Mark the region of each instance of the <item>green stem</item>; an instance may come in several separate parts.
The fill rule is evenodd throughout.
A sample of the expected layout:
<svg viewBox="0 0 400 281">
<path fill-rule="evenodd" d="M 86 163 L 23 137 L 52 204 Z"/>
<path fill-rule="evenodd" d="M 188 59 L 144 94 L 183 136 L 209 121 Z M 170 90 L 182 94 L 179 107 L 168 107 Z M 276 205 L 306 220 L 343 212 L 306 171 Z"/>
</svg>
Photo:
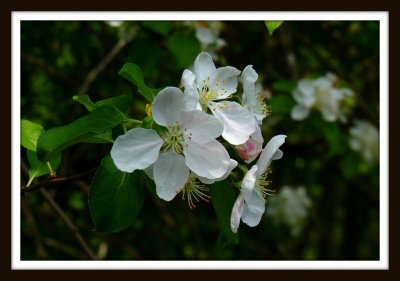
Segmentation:
<svg viewBox="0 0 400 281">
<path fill-rule="evenodd" d="M 46 162 L 47 165 L 49 169 L 50 173 L 51 174 L 55 173 L 54 172 L 50 163 L 51 162 Z"/>
</svg>

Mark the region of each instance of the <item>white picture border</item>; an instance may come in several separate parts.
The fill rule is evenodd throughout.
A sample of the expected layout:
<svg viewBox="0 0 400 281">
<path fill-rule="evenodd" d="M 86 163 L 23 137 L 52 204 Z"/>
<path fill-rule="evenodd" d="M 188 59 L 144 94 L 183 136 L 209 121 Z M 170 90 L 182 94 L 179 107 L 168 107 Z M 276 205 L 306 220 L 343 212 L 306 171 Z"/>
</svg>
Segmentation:
<svg viewBox="0 0 400 281">
<path fill-rule="evenodd" d="M 162 269 L 166 270 L 187 269 L 229 269 L 233 270 L 250 269 L 282 269 L 289 270 L 294 269 L 362 269 L 366 270 L 379 269 L 388 269 L 389 218 L 388 213 L 389 208 L 388 155 L 389 144 L 388 135 L 389 130 L 388 125 L 389 108 L 388 103 L 389 92 L 388 49 L 388 28 L 389 12 L 383 12 L 80 12 L 12 12 L 12 120 L 12 190 L 11 194 L 12 210 L 12 226 L 11 230 L 12 244 L 12 269 L 100 269 Z M 84 261 L 22 261 L 20 250 L 21 235 L 20 230 L 20 119 L 20 85 L 21 79 L 20 75 L 21 21 L 47 20 L 52 21 L 62 20 L 71 21 L 93 21 L 98 20 L 111 21 L 170 20 L 201 20 L 238 21 L 274 20 L 295 21 L 308 21 L 311 19 L 315 21 L 380 21 L 380 57 L 379 61 L 380 79 L 380 189 L 379 197 L 380 249 L 380 259 L 375 261 L 258 261 L 243 260 L 239 261 Z"/>
</svg>

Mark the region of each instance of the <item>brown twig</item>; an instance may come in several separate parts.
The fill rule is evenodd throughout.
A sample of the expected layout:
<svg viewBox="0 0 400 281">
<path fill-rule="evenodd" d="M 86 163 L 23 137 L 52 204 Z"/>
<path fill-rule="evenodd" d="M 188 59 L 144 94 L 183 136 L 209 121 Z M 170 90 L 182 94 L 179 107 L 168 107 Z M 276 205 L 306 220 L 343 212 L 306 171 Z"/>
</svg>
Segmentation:
<svg viewBox="0 0 400 281">
<path fill-rule="evenodd" d="M 80 179 L 95 172 L 97 168 L 98 167 L 94 167 L 94 168 L 80 174 L 75 175 L 67 177 L 51 178 L 47 179 L 43 181 L 29 186 L 25 186 L 21 187 L 21 195 L 22 195 L 28 192 L 32 192 L 37 190 L 43 187 L 46 187 L 58 184 L 66 183 L 75 181 Z"/>
<path fill-rule="evenodd" d="M 54 200 L 50 194 L 45 190 L 40 188 L 39 192 L 45 199 L 50 206 L 55 210 L 58 215 L 67 226 L 70 231 L 71 231 L 82 248 L 89 257 L 93 260 L 97 260 L 97 258 L 93 253 L 82 236 L 81 235 L 78 228 L 72 223 L 60 207 Z"/>
<path fill-rule="evenodd" d="M 93 253 L 84 239 L 80 233 L 78 228 L 73 224 L 60 207 L 54 200 L 50 194 L 45 190 L 43 189 L 39 189 L 39 192 L 44 198 L 51 207 L 55 210 L 57 214 L 62 220 L 65 223 L 67 227 L 72 233 L 77 241 L 89 258 L 93 260 L 97 260 L 97 258 Z M 28 167 L 22 160 L 21 162 L 21 167 L 23 172 L 27 175 L 29 175 L 29 172 Z"/>
<path fill-rule="evenodd" d="M 88 73 L 82 85 L 79 89 L 77 94 L 78 96 L 86 94 L 88 90 L 90 85 L 96 78 L 106 67 L 113 59 L 125 46 L 128 42 L 126 39 L 123 38 L 118 41 L 104 58 L 101 62 Z"/>
</svg>

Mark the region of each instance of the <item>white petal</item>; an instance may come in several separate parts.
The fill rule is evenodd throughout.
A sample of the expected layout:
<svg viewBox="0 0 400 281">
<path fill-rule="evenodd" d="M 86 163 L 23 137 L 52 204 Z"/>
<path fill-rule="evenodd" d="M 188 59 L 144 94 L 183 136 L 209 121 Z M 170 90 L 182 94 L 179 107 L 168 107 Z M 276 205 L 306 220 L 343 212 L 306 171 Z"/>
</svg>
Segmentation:
<svg viewBox="0 0 400 281">
<path fill-rule="evenodd" d="M 205 177 L 211 179 L 215 179 L 223 176 L 227 172 L 230 162 L 230 158 L 228 153 L 223 145 L 215 140 L 213 140 L 208 143 L 204 144 L 199 144 L 192 142 L 187 142 L 184 148 L 184 152 L 186 164 L 193 172 L 202 177 Z"/>
<path fill-rule="evenodd" d="M 172 200 L 175 196 L 184 186 L 186 182 L 189 177 L 189 170 L 186 166 L 184 156 L 176 154 L 171 151 L 165 153 L 161 153 L 158 160 L 154 163 L 154 179 L 156 186 L 157 195 L 162 199 L 168 201 Z"/>
<path fill-rule="evenodd" d="M 224 102 L 213 103 L 209 106 L 215 117 L 216 117 L 223 122 L 224 127 L 222 135 L 229 143 L 236 145 L 242 144 L 248 140 L 250 136 L 255 130 L 255 126 L 256 124 L 251 112 L 237 103 L 228 101 L 222 101 Z"/>
<path fill-rule="evenodd" d="M 233 233 L 237 233 L 242 215 L 244 206 L 244 200 L 242 195 L 240 193 L 233 206 L 231 214 L 231 219 L 230 221 L 231 229 Z"/>
<path fill-rule="evenodd" d="M 261 220 L 262 215 L 265 211 L 265 200 L 260 196 L 256 193 L 254 191 L 252 199 L 249 201 L 246 200 L 244 206 L 242 216 L 242 221 L 246 224 L 251 227 L 257 226 Z"/>
<path fill-rule="evenodd" d="M 272 157 L 271 160 L 278 160 L 282 158 L 283 157 L 283 153 L 279 148 Z"/>
<path fill-rule="evenodd" d="M 126 133 L 117 137 L 114 143 L 110 153 L 115 165 L 119 170 L 130 173 L 138 169 L 144 169 L 156 161 L 158 157 L 163 141 L 155 131 L 150 129 L 135 128 L 130 130 Z"/>
<path fill-rule="evenodd" d="M 264 139 L 262 135 L 261 128 L 260 126 L 255 126 L 255 130 L 254 133 L 251 134 L 251 138 L 252 138 L 257 142 L 261 144 L 264 142 Z"/>
<path fill-rule="evenodd" d="M 301 121 L 302 120 L 306 119 L 308 116 L 310 111 L 309 108 L 305 107 L 304 105 L 298 104 L 299 105 L 294 106 L 291 111 L 291 116 L 293 120 Z"/>
<path fill-rule="evenodd" d="M 203 52 L 198 55 L 198 56 L 195 61 L 194 66 L 194 72 L 198 89 L 200 89 L 204 86 L 208 86 L 212 78 L 214 77 L 216 69 L 215 65 L 210 54 Z"/>
<path fill-rule="evenodd" d="M 230 174 L 232 170 L 236 167 L 238 163 L 236 160 L 232 159 L 230 159 L 230 161 L 227 172 L 221 177 L 219 178 L 214 179 L 210 179 L 196 175 L 197 177 L 202 183 L 207 184 L 211 184 L 217 181 L 221 181 L 227 178 Z"/>
<path fill-rule="evenodd" d="M 246 201 L 251 199 L 256 183 L 257 179 L 256 174 L 258 170 L 258 166 L 257 165 L 253 165 L 251 169 L 247 172 L 243 179 L 241 186 L 241 192 L 243 196 Z"/>
<path fill-rule="evenodd" d="M 185 109 L 184 95 L 179 88 L 173 87 L 167 87 L 158 93 L 153 102 L 151 106 L 152 108 L 152 113 L 154 121 L 158 124 L 164 126 L 170 126 L 175 125 L 178 120 L 180 112 Z"/>
<path fill-rule="evenodd" d="M 185 138 L 197 143 L 202 144 L 206 143 L 218 137 L 222 134 L 223 128 L 222 122 L 215 117 L 202 111 L 198 110 L 194 110 L 190 111 L 181 111 L 179 121 L 181 125 L 181 129 L 185 136 Z"/>
<path fill-rule="evenodd" d="M 241 78 L 243 86 L 243 99 L 245 103 L 251 107 L 251 106 L 255 106 L 257 102 L 257 97 L 256 84 L 255 84 L 258 78 L 258 75 L 252 67 L 252 65 L 249 65 L 245 67 L 246 68 L 242 71 Z"/>
<path fill-rule="evenodd" d="M 143 170 L 148 177 L 153 180 L 154 180 L 153 172 L 154 166 L 153 164 L 148 167 L 144 169 Z"/>
<path fill-rule="evenodd" d="M 210 28 L 204 27 L 197 27 L 196 30 L 196 38 L 202 43 L 208 45 L 212 43 L 216 40 L 216 36 L 212 31 Z"/>
<path fill-rule="evenodd" d="M 215 100 L 224 99 L 236 92 L 238 83 L 237 78 L 240 73 L 239 69 L 229 66 L 224 67 L 217 68 L 214 78 L 211 82 L 209 86 L 210 91 L 216 93 L 217 97 L 216 96 Z"/>
<path fill-rule="evenodd" d="M 182 76 L 182 80 L 181 81 L 185 89 L 184 90 L 185 100 L 186 106 L 188 110 L 200 109 L 201 111 L 201 106 L 198 101 L 199 99 L 199 95 L 198 90 L 196 86 L 195 80 L 195 76 L 193 72 L 187 69 L 183 72 Z"/>
<path fill-rule="evenodd" d="M 257 172 L 258 175 L 262 175 L 266 170 L 269 166 L 275 154 L 279 149 L 279 148 L 285 141 L 286 135 L 278 135 L 271 138 L 271 139 L 264 148 L 263 151 L 260 156 L 259 160 L 257 162 L 257 167 L 258 165 L 259 169 Z"/>
</svg>

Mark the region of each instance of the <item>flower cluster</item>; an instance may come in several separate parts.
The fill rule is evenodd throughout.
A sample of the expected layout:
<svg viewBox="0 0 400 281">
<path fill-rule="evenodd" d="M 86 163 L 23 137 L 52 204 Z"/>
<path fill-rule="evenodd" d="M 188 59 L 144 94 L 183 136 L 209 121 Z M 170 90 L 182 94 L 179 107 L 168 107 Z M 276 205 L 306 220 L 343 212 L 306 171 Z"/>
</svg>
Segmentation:
<svg viewBox="0 0 400 281">
<path fill-rule="evenodd" d="M 337 79 L 335 75 L 329 73 L 324 76 L 318 78 L 314 80 L 308 79 L 301 79 L 292 94 L 297 104 L 292 108 L 291 117 L 295 120 L 305 120 L 309 115 L 311 110 L 314 109 L 321 112 L 322 116 L 325 121 L 332 122 L 338 120 L 345 122 L 347 121 L 346 114 L 349 109 L 353 95 L 353 93 L 350 89 L 344 88 L 337 88 L 335 85 Z"/>
<path fill-rule="evenodd" d="M 270 112 L 264 101 L 256 84 L 258 76 L 250 64 L 242 72 L 231 66 L 216 68 L 210 54 L 201 52 L 194 62 L 193 71 L 188 69 L 184 70 L 181 83 L 184 87 L 183 91 L 176 87 L 166 87 L 157 94 L 151 105 L 151 115 L 157 126 L 152 128 L 134 128 L 117 137 L 111 150 L 111 156 L 118 170 L 131 173 L 136 170 L 143 170 L 155 182 L 157 195 L 168 202 L 181 192 L 183 198 L 188 200 L 189 205 L 192 209 L 199 200 L 208 200 L 206 185 L 226 179 L 230 176 L 233 169 L 242 161 L 248 164 L 260 156 L 256 164 L 245 174 L 241 184 L 241 190 L 232 211 L 232 231 L 236 232 L 241 220 L 250 226 L 254 226 L 258 224 L 265 209 L 265 197 L 269 194 L 267 177 L 270 172 L 269 166 L 272 160 L 280 159 L 283 154 L 279 147 L 284 143 L 286 135 L 275 136 L 263 147 L 264 140 L 260 128 L 263 120 Z M 232 148 L 240 159 L 232 159 L 226 148 Z M 236 94 L 239 79 L 243 87 L 243 93 L 241 97 Z M 247 170 L 244 164 L 241 170 Z M 150 113 L 150 107 L 145 111 Z"/>
</svg>

